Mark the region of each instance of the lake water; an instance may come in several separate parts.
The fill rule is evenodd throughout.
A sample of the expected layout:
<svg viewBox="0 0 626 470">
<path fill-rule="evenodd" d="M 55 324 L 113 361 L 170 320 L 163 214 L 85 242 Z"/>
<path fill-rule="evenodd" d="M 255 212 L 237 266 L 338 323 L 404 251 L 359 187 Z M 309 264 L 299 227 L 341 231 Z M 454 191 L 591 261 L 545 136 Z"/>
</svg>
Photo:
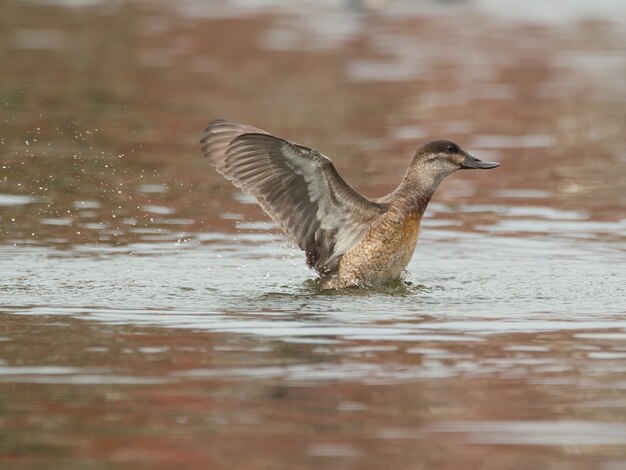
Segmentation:
<svg viewBox="0 0 626 470">
<path fill-rule="evenodd" d="M 4 0 L 0 14 L 0 467 L 15 468 L 416 469 L 626 469 L 626 45 L 626 11 L 619 1 L 542 2 L 442 1 L 182 1 L 178 2 L 30 1 Z M 318 292 L 300 251 L 289 245 L 253 201 L 219 177 L 200 155 L 201 130 L 216 116 L 246 122 L 324 152 L 353 186 L 372 198 L 390 192 L 401 179 L 413 150 L 426 139 L 450 138 L 481 158 L 502 162 L 497 171 L 456 173 L 445 181 L 431 202 L 404 282 L 374 290 Z"/>
</svg>

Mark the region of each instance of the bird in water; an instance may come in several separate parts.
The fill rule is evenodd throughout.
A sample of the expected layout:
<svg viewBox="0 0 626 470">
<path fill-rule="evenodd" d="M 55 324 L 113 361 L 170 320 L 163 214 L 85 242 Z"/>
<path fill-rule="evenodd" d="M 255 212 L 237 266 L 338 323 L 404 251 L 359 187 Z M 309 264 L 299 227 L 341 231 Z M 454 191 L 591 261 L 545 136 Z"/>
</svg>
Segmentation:
<svg viewBox="0 0 626 470">
<path fill-rule="evenodd" d="M 310 148 L 285 140 L 253 127 L 218 119 L 210 123 L 201 142 L 204 154 L 216 170 L 244 192 L 253 195 L 264 210 L 295 244 L 305 252 L 307 264 L 319 274 L 318 284 L 321 289 L 340 289 L 353 286 L 372 287 L 399 278 L 411 259 L 417 242 L 421 219 L 428 204 L 435 191 L 444 178 L 460 169 L 489 169 L 498 167 L 499 163 L 481 161 L 451 141 L 435 140 L 426 143 L 417 149 L 400 185 L 389 195 L 376 199 L 369 199 L 355 190 L 340 176 L 329 158 Z"/>
</svg>

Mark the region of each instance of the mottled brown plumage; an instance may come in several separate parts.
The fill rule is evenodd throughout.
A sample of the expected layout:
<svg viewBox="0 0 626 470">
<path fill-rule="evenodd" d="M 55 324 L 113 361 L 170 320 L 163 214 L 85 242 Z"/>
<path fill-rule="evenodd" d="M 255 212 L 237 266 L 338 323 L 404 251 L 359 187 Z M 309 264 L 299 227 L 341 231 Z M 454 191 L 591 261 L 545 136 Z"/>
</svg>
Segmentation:
<svg viewBox="0 0 626 470">
<path fill-rule="evenodd" d="M 220 173 L 245 192 L 254 196 L 264 210 L 305 253 L 308 264 L 318 272 L 322 289 L 335 289 L 353 286 L 371 286 L 398 278 L 409 263 L 417 242 L 421 218 L 432 195 L 439 184 L 446 176 L 461 168 L 495 168 L 497 163 L 482 162 L 449 141 L 442 140 L 429 142 L 418 149 L 400 186 L 392 194 L 376 200 L 371 200 L 363 196 L 346 183 L 337 172 L 331 160 L 314 150 L 271 135 L 260 129 L 223 120 L 215 120 L 210 123 L 202 140 L 204 154 Z"/>
</svg>

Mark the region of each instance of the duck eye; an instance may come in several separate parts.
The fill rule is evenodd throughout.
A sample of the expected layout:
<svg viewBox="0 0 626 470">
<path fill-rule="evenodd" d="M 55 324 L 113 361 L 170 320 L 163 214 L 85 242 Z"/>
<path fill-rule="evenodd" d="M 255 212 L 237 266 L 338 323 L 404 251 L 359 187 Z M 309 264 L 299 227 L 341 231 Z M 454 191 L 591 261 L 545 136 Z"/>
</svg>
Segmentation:
<svg viewBox="0 0 626 470">
<path fill-rule="evenodd" d="M 452 153 L 456 151 L 456 147 L 453 145 L 448 145 L 447 147 L 447 151 L 451 153 Z"/>
</svg>

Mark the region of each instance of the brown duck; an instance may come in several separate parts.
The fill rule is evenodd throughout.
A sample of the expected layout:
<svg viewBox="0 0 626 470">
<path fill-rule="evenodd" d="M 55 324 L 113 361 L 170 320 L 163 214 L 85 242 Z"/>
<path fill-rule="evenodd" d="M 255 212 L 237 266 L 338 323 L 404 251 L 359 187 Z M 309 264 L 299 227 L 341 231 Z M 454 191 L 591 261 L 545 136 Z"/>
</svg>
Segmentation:
<svg viewBox="0 0 626 470">
<path fill-rule="evenodd" d="M 362 195 L 343 180 L 330 159 L 314 150 L 271 135 L 260 129 L 223 120 L 215 120 L 210 123 L 202 140 L 204 154 L 220 173 L 245 192 L 253 195 L 264 210 L 305 253 L 308 265 L 319 273 L 319 284 L 322 289 L 338 289 L 353 286 L 374 286 L 400 277 L 412 257 L 417 241 L 421 219 L 431 197 L 444 178 L 460 169 L 487 169 L 499 167 L 499 163 L 481 161 L 452 142 L 445 140 L 430 141 L 417 149 L 401 183 L 392 193 L 382 198 L 371 200 Z"/>
</svg>

